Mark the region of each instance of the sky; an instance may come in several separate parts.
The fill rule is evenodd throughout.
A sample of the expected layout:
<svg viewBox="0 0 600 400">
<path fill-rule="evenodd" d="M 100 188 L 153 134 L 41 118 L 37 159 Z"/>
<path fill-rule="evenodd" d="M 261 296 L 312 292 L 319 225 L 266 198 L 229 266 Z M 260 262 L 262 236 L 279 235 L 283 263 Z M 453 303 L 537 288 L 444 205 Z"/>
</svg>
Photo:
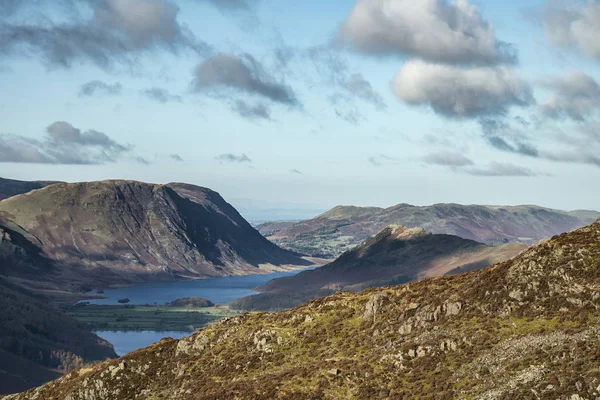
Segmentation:
<svg viewBox="0 0 600 400">
<path fill-rule="evenodd" d="M 112 179 L 132 179 L 156 183 L 185 182 L 215 189 L 251 220 L 305 219 L 338 204 L 387 207 L 401 202 L 422 205 L 451 202 L 465 204 L 534 204 L 561 209 L 600 209 L 600 38 L 600 1 L 381 0 L 303 1 L 269 0 L 0 0 L 0 176 L 11 179 L 81 181 Z"/>
</svg>

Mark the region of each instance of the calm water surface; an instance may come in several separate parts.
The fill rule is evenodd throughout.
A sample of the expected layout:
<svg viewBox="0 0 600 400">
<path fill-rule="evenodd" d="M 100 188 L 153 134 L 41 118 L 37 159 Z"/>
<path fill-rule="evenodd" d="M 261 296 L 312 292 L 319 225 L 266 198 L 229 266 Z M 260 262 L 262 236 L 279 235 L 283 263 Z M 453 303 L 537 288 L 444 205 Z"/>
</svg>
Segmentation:
<svg viewBox="0 0 600 400">
<path fill-rule="evenodd" d="M 84 300 L 94 304 L 109 305 L 119 305 L 118 300 L 127 298 L 131 301 L 127 304 L 137 305 L 146 304 L 164 304 L 180 298 L 189 297 L 200 297 L 205 298 L 217 304 L 225 304 L 237 299 L 257 293 L 251 289 L 263 285 L 272 279 L 287 276 L 292 276 L 302 271 L 300 270 L 290 272 L 284 272 L 268 274 L 217 278 L 202 280 L 191 280 L 181 281 L 137 284 L 129 287 L 114 289 L 107 289 L 100 295 L 106 297 L 102 299 Z M 96 334 L 112 343 L 118 355 L 121 356 L 129 352 L 145 347 L 166 337 L 179 338 L 192 334 L 189 332 L 135 331 L 97 331 Z M 89 292 L 90 295 L 96 295 L 96 292 Z"/>
<path fill-rule="evenodd" d="M 168 331 L 164 332 L 154 331 L 131 331 L 127 332 L 107 331 L 96 331 L 95 333 L 100 337 L 112 343 L 116 352 L 120 357 L 132 351 L 146 347 L 166 337 L 169 337 L 177 339 L 190 335 L 191 332 Z"/>
<path fill-rule="evenodd" d="M 248 296 L 257 293 L 251 289 L 263 285 L 273 279 L 286 276 L 292 276 L 302 271 L 300 270 L 289 272 L 283 272 L 267 274 L 216 278 L 203 280 L 190 280 L 170 282 L 145 283 L 117 289 L 106 289 L 103 294 L 97 294 L 93 291 L 87 294 L 103 296 L 104 299 L 84 300 L 93 304 L 112 305 L 119 305 L 118 300 L 127 298 L 131 301 L 127 304 L 137 305 L 146 304 L 164 304 L 180 298 L 191 297 L 201 297 L 209 300 L 216 304 L 225 304 L 242 297 Z"/>
</svg>

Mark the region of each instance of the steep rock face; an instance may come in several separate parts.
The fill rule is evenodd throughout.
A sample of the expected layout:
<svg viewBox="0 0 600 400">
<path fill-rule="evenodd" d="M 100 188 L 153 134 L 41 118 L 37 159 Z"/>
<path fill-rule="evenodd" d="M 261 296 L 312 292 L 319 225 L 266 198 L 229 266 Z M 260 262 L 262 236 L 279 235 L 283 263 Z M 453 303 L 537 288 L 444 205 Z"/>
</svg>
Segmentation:
<svg viewBox="0 0 600 400">
<path fill-rule="evenodd" d="M 512 244 L 494 247 L 451 235 L 431 234 L 420 228 L 408 228 L 393 224 L 355 248 L 345 253 L 333 262 L 315 270 L 305 271 L 291 277 L 276 279 L 259 288 L 263 293 L 235 301 L 231 306 L 235 308 L 250 310 L 271 310 L 282 309 L 281 305 L 297 305 L 303 301 L 323 295 L 323 290 L 345 290 L 358 291 L 366 288 L 405 283 L 413 280 L 482 268 L 513 257 L 528 247 L 522 244 Z M 297 300 L 290 302 L 291 297 Z"/>
<path fill-rule="evenodd" d="M 307 265 L 306 261 L 288 251 L 279 248 L 265 239 L 216 193 L 208 189 L 183 184 L 155 185 L 131 181 L 105 181 L 73 184 L 58 184 L 0 201 L 0 217 L 23 230 L 42 250 L 44 256 L 58 263 L 76 267 L 75 273 L 90 277 L 103 276 L 114 282 L 139 281 L 172 277 L 207 277 L 264 272 L 291 265 Z"/>
<path fill-rule="evenodd" d="M 374 398 L 469 399 L 596 399 L 600 393 L 600 222 L 551 239 L 533 247 L 511 260 L 483 269 L 460 275 L 425 280 L 400 286 L 369 290 L 358 294 L 346 292 L 315 300 L 289 311 L 272 314 L 248 314 L 216 323 L 182 340 L 167 339 L 114 361 L 70 375 L 10 399 L 101 399 L 110 398 L 213 399 L 222 398 L 255 399 L 291 398 L 300 399 L 370 399 Z"/>
<path fill-rule="evenodd" d="M 380 208 L 339 206 L 313 219 L 293 224 L 285 223 L 267 223 L 257 227 L 263 235 L 283 247 L 306 254 L 325 257 L 334 258 L 375 234 L 390 224 L 397 224 L 409 227 L 420 227 L 431 233 L 453 235 L 491 245 L 496 245 L 513 242 L 531 244 L 545 238 L 571 230 L 591 223 L 600 216 L 599 212 L 582 210 L 567 212 L 534 206 L 493 206 L 442 204 L 420 207 L 407 204 L 401 204 L 385 209 Z"/>
</svg>

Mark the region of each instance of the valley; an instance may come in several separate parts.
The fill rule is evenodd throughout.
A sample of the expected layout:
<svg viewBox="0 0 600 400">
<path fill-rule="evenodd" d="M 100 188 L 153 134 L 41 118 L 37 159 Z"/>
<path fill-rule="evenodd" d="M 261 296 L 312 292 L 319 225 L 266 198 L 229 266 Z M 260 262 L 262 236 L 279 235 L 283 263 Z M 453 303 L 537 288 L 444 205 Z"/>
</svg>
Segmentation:
<svg viewBox="0 0 600 400">
<path fill-rule="evenodd" d="M 192 332 L 217 320 L 238 314 L 223 306 L 206 308 L 181 308 L 162 305 L 130 306 L 105 306 L 79 304 L 63 310 L 70 317 L 86 325 L 94 331 L 173 331 Z"/>
<path fill-rule="evenodd" d="M 301 252 L 285 250 L 269 242 L 213 190 L 180 183 L 159 185 L 130 181 L 105 181 L 72 184 L 56 183 L 0 201 L 0 273 L 6 294 L 0 297 L 0 306 L 13 311 L 3 323 L 11 328 L 0 334 L 0 352 L 17 361 L 0 365 L 2 392 L 7 393 L 25 390 L 66 373 L 65 377 L 35 391 L 39 399 L 64 396 L 61 382 L 67 382 L 69 397 L 79 398 L 79 382 L 71 371 L 84 367 L 83 377 L 103 370 L 103 360 L 124 357 L 136 366 L 139 354 L 154 358 L 153 348 L 169 357 L 156 359 L 156 373 L 174 360 L 217 380 L 238 377 L 240 383 L 218 389 L 206 379 L 195 377 L 193 382 L 208 387 L 201 398 L 239 396 L 242 387 L 263 399 L 273 388 L 256 389 L 246 376 L 272 375 L 298 393 L 360 399 L 375 394 L 355 368 L 371 371 L 376 387 L 386 386 L 390 396 L 402 393 L 421 394 L 409 376 L 404 376 L 404 390 L 384 384 L 387 374 L 369 364 L 354 364 L 365 358 L 362 348 L 369 348 L 387 368 L 409 369 L 419 381 L 435 388 L 419 371 L 419 354 L 433 354 L 442 361 L 454 347 L 461 348 L 457 334 L 442 334 L 449 329 L 496 347 L 488 337 L 480 337 L 460 321 L 437 327 L 444 340 L 440 343 L 419 333 L 425 327 L 446 320 L 438 315 L 467 315 L 480 326 L 493 327 L 499 339 L 521 340 L 521 336 L 581 327 L 579 320 L 565 320 L 551 308 L 534 324 L 523 309 L 529 292 L 515 288 L 504 301 L 519 301 L 500 314 L 480 315 L 479 294 L 469 300 L 476 285 L 492 285 L 493 291 L 504 293 L 495 282 L 509 278 L 490 272 L 534 258 L 546 272 L 548 257 L 538 255 L 551 250 L 556 263 L 593 268 L 598 223 L 545 240 L 529 248 L 525 237 L 508 238 L 506 231 L 517 232 L 513 225 L 500 225 L 497 212 L 478 214 L 478 227 L 497 227 L 486 232 L 488 244 L 455 234 L 428 232 L 425 228 L 388 224 L 355 246 L 354 241 L 381 226 L 380 209 L 350 208 L 351 220 L 359 220 L 362 234 L 354 236 L 347 209 L 337 209 L 315 219 L 336 221 L 333 236 L 314 236 L 328 252 Z M 526 223 L 542 235 L 582 224 L 598 215 L 595 211 L 561 212 L 529 207 L 511 211 L 532 213 Z M 101 378 L 106 391 L 96 393 L 97 398 L 120 396 L 134 383 L 136 392 L 145 385 L 134 375 L 117 385 Z M 414 349 L 392 341 L 392 349 L 409 354 L 386 357 L 379 352 L 379 336 L 390 337 L 392 331 L 414 344 Z M 184 398 L 189 384 L 173 378 L 163 384 L 167 393 L 143 389 L 161 398 Z M 267 224 L 281 236 L 313 222 Z M 234 348 L 227 347 L 228 341 L 208 346 L 212 332 L 233 338 Z M 461 222 L 469 219 L 476 205 L 451 210 Z M 40 309 L 61 324 L 38 327 Z M 356 388 L 351 391 L 340 387 L 332 377 L 342 375 Z M 204 356 L 216 360 L 217 369 L 209 371 L 201 364 Z M 396 313 L 410 296 L 411 302 L 396 324 Z M 232 372 L 222 356 L 234 361 L 242 374 Z M 26 331 L 29 339 L 15 347 L 15 339 Z M 334 256 L 345 247 L 349 248 L 333 261 L 316 256 Z M 48 359 L 40 360 L 34 354 L 50 351 Z M 466 353 L 450 362 L 462 365 Z M 55 350 L 51 344 L 60 337 L 63 342 Z M 530 281 L 529 271 L 516 281 Z M 376 328 L 368 340 L 372 317 Z M 255 363 L 273 365 L 265 371 Z M 63 328 L 77 333 L 66 337 Z M 323 368 L 338 371 L 334 374 L 322 372 Z M 434 307 L 440 298 L 446 298 L 441 306 Z M 346 336 L 358 328 L 358 336 Z M 298 378 L 286 380 L 291 372 Z M 437 222 L 428 224 L 436 231 Z M 213 347 L 217 353 L 203 351 Z M 299 326 L 309 323 L 300 333 Z"/>
<path fill-rule="evenodd" d="M 359 293 L 340 292 L 276 314 L 252 313 L 218 322 L 184 339 L 165 339 L 149 347 L 83 371 L 73 373 L 25 393 L 7 396 L 9 400 L 65 398 L 132 398 L 143 392 L 145 397 L 166 399 L 263 398 L 285 397 L 362 399 L 369 398 L 531 398 L 532 392 L 543 399 L 575 399 L 596 397 L 600 377 L 597 369 L 600 346 L 600 317 L 597 306 L 600 262 L 600 225 L 600 221 L 586 227 L 554 237 L 530 248 L 513 259 L 464 274 L 424 280 L 403 285 L 372 289 Z"/>
<path fill-rule="evenodd" d="M 0 0 L 0 400 L 600 400 L 600 0 L 347 0 L 323 1 L 231 0 Z"/>
</svg>

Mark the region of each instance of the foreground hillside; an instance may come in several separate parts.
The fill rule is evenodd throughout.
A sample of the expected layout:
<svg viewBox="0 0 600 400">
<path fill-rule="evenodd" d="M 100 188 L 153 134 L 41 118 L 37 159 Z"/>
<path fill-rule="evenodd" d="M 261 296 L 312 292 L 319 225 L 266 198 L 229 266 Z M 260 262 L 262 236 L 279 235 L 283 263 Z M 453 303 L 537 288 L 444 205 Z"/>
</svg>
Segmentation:
<svg viewBox="0 0 600 400">
<path fill-rule="evenodd" d="M 332 293 L 336 290 L 359 291 L 369 287 L 376 287 L 404 283 L 419 279 L 483 268 L 516 256 L 528 246 L 521 244 L 510 244 L 494 247 L 451 235 L 431 234 L 420 228 L 407 228 L 393 224 L 355 248 L 347 252 L 331 263 L 315 270 L 304 271 L 295 276 L 275 279 L 258 289 L 263 293 L 237 300 L 231 304 L 232 308 L 247 310 L 275 310 L 292 307 L 309 299 Z"/>
<path fill-rule="evenodd" d="M 395 224 L 413 228 L 420 227 L 431 233 L 453 235 L 491 245 L 496 245 L 513 242 L 531 244 L 548 237 L 575 229 L 593 222 L 600 216 L 596 211 L 580 211 L 566 212 L 534 206 L 519 206 L 515 207 L 445 204 L 420 207 L 406 204 L 401 204 L 388 208 L 339 206 L 310 220 L 294 223 L 287 222 L 262 224 L 258 228 L 263 235 L 284 248 L 318 257 L 335 258 L 390 225 Z"/>
<path fill-rule="evenodd" d="M 202 399 L 264 399 L 285 398 L 308 399 L 372 399 L 376 398 L 407 399 L 590 399 L 600 397 L 600 221 L 590 226 L 554 238 L 529 249 L 512 260 L 465 274 L 430 279 L 401 286 L 373 289 L 357 294 L 345 292 L 313 301 L 289 311 L 272 314 L 249 314 L 222 321 L 181 340 L 166 339 L 152 346 L 86 371 L 76 372 L 42 387 L 8 399 L 103 399 L 107 398 Z"/>
<path fill-rule="evenodd" d="M 41 255 L 59 266 L 54 273 L 65 283 L 83 281 L 97 285 L 178 277 L 209 277 L 266 272 L 292 266 L 307 265 L 306 261 L 291 252 L 281 249 L 264 238 L 241 217 L 239 213 L 217 193 L 208 189 L 186 184 L 157 185 L 131 181 L 104 181 L 72 184 L 60 183 L 0 201 L 0 225 L 9 226 L 29 240 L 31 245 L 39 247 Z M 11 271 L 11 277 L 22 278 L 16 271 Z"/>
</svg>

